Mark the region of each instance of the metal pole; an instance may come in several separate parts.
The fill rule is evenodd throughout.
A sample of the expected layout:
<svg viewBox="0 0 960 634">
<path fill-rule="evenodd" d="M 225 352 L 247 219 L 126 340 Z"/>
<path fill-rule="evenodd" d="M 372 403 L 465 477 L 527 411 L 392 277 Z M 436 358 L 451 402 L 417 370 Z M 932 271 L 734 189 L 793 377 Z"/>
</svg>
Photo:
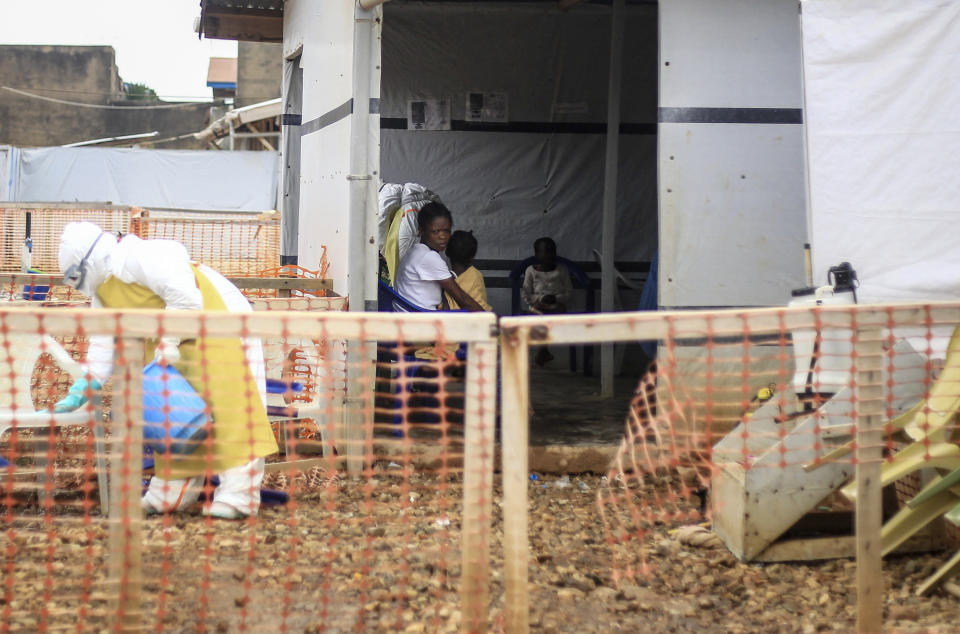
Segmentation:
<svg viewBox="0 0 960 634">
<path fill-rule="evenodd" d="M 617 191 L 620 109 L 625 0 L 614 0 L 612 7 L 606 148 L 603 204 L 602 213 L 601 298 L 601 312 L 613 312 L 616 282 L 614 267 Z M 610 343 L 601 344 L 601 396 L 606 398 L 614 396 L 614 345 Z"/>
<path fill-rule="evenodd" d="M 359 6 L 355 9 L 353 60 L 353 112 L 351 119 L 350 172 L 347 177 L 349 187 L 348 286 L 349 310 L 357 312 L 368 310 L 365 294 L 367 276 L 376 274 L 367 270 L 368 263 L 367 216 L 371 213 L 369 191 L 372 179 L 369 163 L 371 53 L 372 37 L 376 16 L 374 11 L 368 11 Z M 347 351 L 347 392 L 345 405 L 348 472 L 356 476 L 362 472 L 366 427 L 363 412 L 372 410 L 364 405 L 372 396 L 372 384 L 368 386 L 370 374 L 367 370 L 372 358 L 371 347 L 363 341 L 349 341 Z"/>
<path fill-rule="evenodd" d="M 350 172 L 348 176 L 350 208 L 348 250 L 348 295 L 351 312 L 366 310 L 364 298 L 366 276 L 372 273 L 366 270 L 368 195 L 368 184 L 373 179 L 368 165 L 370 128 L 369 124 L 370 114 L 371 41 L 374 13 L 358 7 L 355 13 L 353 59 L 353 111 L 351 123 Z"/>
</svg>

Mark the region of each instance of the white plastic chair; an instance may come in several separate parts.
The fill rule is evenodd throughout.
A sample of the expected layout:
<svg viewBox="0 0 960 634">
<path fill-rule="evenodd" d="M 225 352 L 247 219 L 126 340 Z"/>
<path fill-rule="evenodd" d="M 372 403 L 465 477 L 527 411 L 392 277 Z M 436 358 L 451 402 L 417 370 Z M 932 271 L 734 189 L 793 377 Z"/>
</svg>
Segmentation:
<svg viewBox="0 0 960 634">
<path fill-rule="evenodd" d="M 99 399 L 73 412 L 55 414 L 50 411 L 35 411 L 31 393 L 31 380 L 34 368 L 42 353 L 50 353 L 58 365 L 74 379 L 82 375 L 81 367 L 58 342 L 49 335 L 29 334 L 9 334 L 4 338 L 7 344 L 6 353 L 0 352 L 0 436 L 12 429 L 47 429 L 72 425 L 91 426 L 95 437 L 96 465 L 102 512 L 107 513 L 107 481 L 105 440 Z M 39 496 L 46 485 L 47 440 L 38 435 L 35 444 L 37 448 L 34 460 Z M 0 469 L 0 481 L 6 475 Z"/>
<path fill-rule="evenodd" d="M 639 295 L 642 291 L 642 286 L 631 280 L 614 267 L 613 270 L 615 278 L 614 306 L 615 310 L 619 311 L 626 310 L 626 307 L 620 296 L 620 284 L 635 292 Z M 626 344 L 620 344 L 615 346 L 615 364 L 616 372 L 619 374 L 621 370 L 626 350 Z M 597 263 L 602 267 L 602 253 L 596 249 L 592 249 L 592 253 Z"/>
</svg>

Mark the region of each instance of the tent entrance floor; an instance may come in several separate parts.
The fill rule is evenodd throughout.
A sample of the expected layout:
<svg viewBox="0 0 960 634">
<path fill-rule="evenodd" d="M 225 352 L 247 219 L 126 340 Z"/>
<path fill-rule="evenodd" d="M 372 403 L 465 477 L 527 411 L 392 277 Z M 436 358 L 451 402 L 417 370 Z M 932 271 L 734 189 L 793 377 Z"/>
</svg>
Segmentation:
<svg viewBox="0 0 960 634">
<path fill-rule="evenodd" d="M 581 373 L 573 374 L 558 359 L 542 367 L 536 367 L 531 361 L 530 376 L 530 402 L 533 410 L 529 430 L 529 465 L 531 471 L 550 473 L 606 473 L 624 434 L 624 423 L 633 394 L 639 382 L 639 376 L 616 376 L 614 398 L 601 398 L 599 376 L 585 376 Z"/>
<path fill-rule="evenodd" d="M 530 376 L 530 400 L 533 411 L 530 421 L 530 446 L 555 445 L 619 445 L 624 433 L 624 422 L 633 395 L 640 377 L 616 376 L 614 398 L 604 398 L 600 396 L 600 377 L 570 373 L 555 361 L 541 368 L 531 365 Z"/>
</svg>

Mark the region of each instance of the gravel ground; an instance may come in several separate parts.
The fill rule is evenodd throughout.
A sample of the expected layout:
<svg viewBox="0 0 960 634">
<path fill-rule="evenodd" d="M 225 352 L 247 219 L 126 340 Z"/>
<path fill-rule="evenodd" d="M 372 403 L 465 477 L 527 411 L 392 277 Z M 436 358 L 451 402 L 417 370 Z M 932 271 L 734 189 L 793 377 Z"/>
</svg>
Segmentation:
<svg viewBox="0 0 960 634">
<path fill-rule="evenodd" d="M 290 505 L 262 508 L 258 519 L 247 522 L 214 521 L 200 515 L 200 504 L 181 515 L 147 518 L 143 525 L 143 620 L 151 631 L 278 632 L 365 631 L 452 632 L 461 630 L 460 582 L 461 576 L 460 526 L 462 486 L 460 474 L 414 473 L 382 461 L 357 481 L 319 468 L 293 479 L 271 473 L 266 484 L 292 493 Z M 662 473 L 631 481 L 630 490 L 599 475 L 543 476 L 528 483 L 530 552 L 530 624 L 535 632 L 793 632 L 852 631 L 855 626 L 855 565 L 850 559 L 808 564 L 743 564 L 702 530 L 683 529 L 701 524 L 698 498 L 688 499 L 676 475 Z M 87 433 L 64 429 L 57 451 L 56 497 L 41 506 L 0 482 L 0 630 L 18 632 L 50 630 L 103 631 L 114 591 L 107 583 L 107 522 L 98 513 L 98 496 L 89 466 L 76 457 L 90 447 Z M 890 557 L 885 562 L 885 625 L 893 632 L 955 632 L 960 621 L 960 602 L 945 593 L 918 599 L 913 590 L 952 553 Z M 490 629 L 503 630 L 502 490 L 496 484 L 490 558 L 491 584 Z M 47 395 L 65 390 L 64 378 L 38 375 L 36 383 Z M 631 530 L 630 512 L 650 510 L 641 536 Z"/>
<path fill-rule="evenodd" d="M 272 485 L 284 484 L 294 491 L 294 505 L 264 508 L 255 522 L 214 522 L 200 515 L 198 506 L 182 515 L 148 518 L 144 524 L 143 570 L 145 619 L 149 629 L 168 631 L 357 631 L 449 632 L 460 630 L 460 476 L 412 475 L 379 464 L 365 481 L 328 476 L 319 468 L 291 483 L 271 475 Z M 755 565 L 737 562 L 726 549 L 687 545 L 672 523 L 654 527 L 643 540 L 611 545 L 598 510 L 597 493 L 607 482 L 597 475 L 562 479 L 547 476 L 529 484 L 531 561 L 529 586 L 531 630 L 542 632 L 792 632 L 851 631 L 855 623 L 854 563 L 846 559 L 814 564 Z M 107 524 L 95 512 L 84 514 L 84 506 L 95 509 L 95 490 L 85 496 L 64 496 L 48 515 L 29 503 L 2 508 L 4 532 L 0 538 L 0 601 L 2 620 L 13 631 L 59 630 L 100 631 L 104 626 L 109 588 L 105 585 Z M 912 591 L 949 553 L 892 558 L 885 562 L 887 627 L 898 632 L 954 632 L 960 619 L 960 604 L 947 594 L 920 599 Z M 490 623 L 493 630 L 503 629 L 501 493 L 498 488 L 495 501 Z M 614 581 L 614 570 L 643 570 L 644 555 L 648 573 Z"/>
</svg>

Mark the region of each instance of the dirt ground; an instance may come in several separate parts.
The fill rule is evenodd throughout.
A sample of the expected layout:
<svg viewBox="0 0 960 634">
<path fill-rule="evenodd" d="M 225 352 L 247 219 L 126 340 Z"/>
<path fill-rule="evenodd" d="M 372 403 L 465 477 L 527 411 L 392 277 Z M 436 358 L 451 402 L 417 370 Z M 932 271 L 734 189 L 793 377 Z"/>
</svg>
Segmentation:
<svg viewBox="0 0 960 634">
<path fill-rule="evenodd" d="M 368 631 L 447 632 L 460 631 L 460 475 L 412 475 L 387 464 L 377 464 L 365 479 L 353 480 L 316 469 L 292 482 L 271 474 L 269 484 L 293 490 L 291 505 L 263 508 L 258 519 L 248 522 L 211 521 L 200 514 L 199 505 L 184 514 L 149 518 L 143 524 L 143 603 L 146 628 L 154 631 L 275 632 Z M 598 512 L 597 493 L 609 484 L 600 475 L 561 477 L 545 476 L 530 482 L 530 625 L 536 632 L 791 632 L 852 631 L 855 623 L 854 562 L 841 560 L 812 564 L 744 565 L 723 548 L 700 548 L 680 542 L 673 523 L 657 526 L 643 539 L 612 546 Z M 1 506 L 4 530 L 0 539 L 0 621 L 14 633 L 46 630 L 103 631 L 111 590 L 105 583 L 107 522 L 97 514 L 95 489 L 83 495 L 63 496 L 45 512 L 32 503 Z M 912 591 L 949 553 L 892 558 L 885 562 L 887 628 L 899 632 L 954 632 L 960 619 L 960 602 L 946 594 L 920 599 Z M 491 630 L 503 628 L 502 493 L 497 485 L 491 547 Z M 648 574 L 614 581 L 613 547 L 619 552 L 616 570 L 641 569 L 641 553 L 646 555 Z M 657 483 L 632 492 L 640 499 L 652 499 Z"/>
<path fill-rule="evenodd" d="M 386 459 L 379 461 L 359 480 L 319 468 L 292 479 L 271 473 L 265 485 L 291 493 L 289 505 L 263 507 L 257 519 L 240 522 L 215 521 L 201 515 L 199 504 L 182 514 L 146 518 L 142 526 L 142 621 L 148 630 L 170 632 L 457 632 L 463 627 L 460 601 L 462 477 L 456 470 L 418 472 Z M 632 479 L 629 490 L 599 474 L 560 476 L 540 474 L 528 483 L 530 625 L 533 632 L 792 632 L 853 631 L 855 624 L 855 564 L 850 559 L 803 564 L 744 564 L 713 540 L 686 539 L 680 527 L 701 524 L 698 499 L 675 495 L 684 488 L 672 474 Z M 70 456 L 89 451 L 89 435 L 73 429 L 62 432 L 57 459 L 56 497 L 44 497 L 43 505 L 16 492 L 23 483 L 0 482 L 0 631 L 104 631 L 116 588 L 108 585 L 108 521 L 99 514 L 98 494 L 89 466 Z M 945 552 L 885 559 L 885 624 L 890 632 L 955 632 L 960 621 L 960 601 L 940 592 L 926 599 L 914 596 L 914 589 L 952 553 Z M 504 602 L 502 489 L 497 478 L 491 524 L 489 630 L 502 632 Z M 617 532 L 616 526 L 632 528 L 627 500 L 640 509 L 672 510 L 646 526 L 645 534 Z M 599 504 L 616 495 L 619 507 Z M 54 392 L 67 388 L 58 379 Z M 596 409 L 592 401 L 581 409 Z"/>
</svg>

